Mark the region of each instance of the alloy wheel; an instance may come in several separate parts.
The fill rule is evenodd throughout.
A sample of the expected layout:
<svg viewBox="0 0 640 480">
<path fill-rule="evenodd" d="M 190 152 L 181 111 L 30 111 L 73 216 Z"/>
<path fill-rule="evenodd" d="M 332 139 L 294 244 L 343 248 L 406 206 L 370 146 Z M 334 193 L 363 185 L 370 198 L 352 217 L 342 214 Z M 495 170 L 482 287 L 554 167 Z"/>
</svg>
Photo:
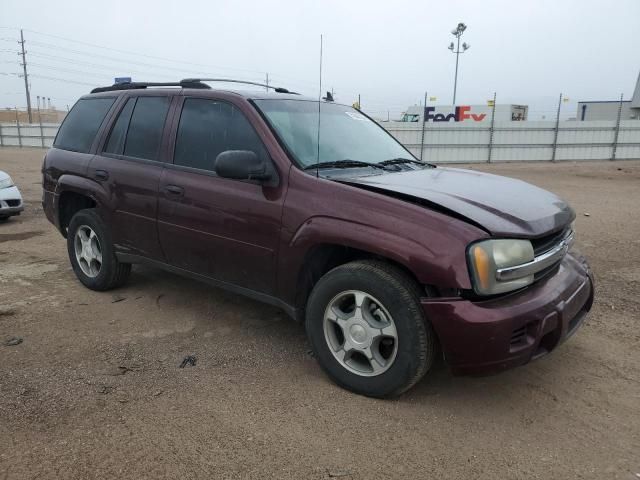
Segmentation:
<svg viewBox="0 0 640 480">
<path fill-rule="evenodd" d="M 385 307 L 374 297 L 362 291 L 356 290 L 349 290 L 338 294 L 329 303 L 325 311 L 323 323 L 325 339 L 335 359 L 345 368 L 351 372 L 361 376 L 377 376 L 388 370 L 394 362 L 398 348 L 398 335 L 393 319 Z"/>
<path fill-rule="evenodd" d="M 82 224 L 76 231 L 74 242 L 75 255 L 78 264 L 85 275 L 91 278 L 97 277 L 102 266 L 102 252 L 100 242 L 98 237 L 91 227 Z"/>
</svg>

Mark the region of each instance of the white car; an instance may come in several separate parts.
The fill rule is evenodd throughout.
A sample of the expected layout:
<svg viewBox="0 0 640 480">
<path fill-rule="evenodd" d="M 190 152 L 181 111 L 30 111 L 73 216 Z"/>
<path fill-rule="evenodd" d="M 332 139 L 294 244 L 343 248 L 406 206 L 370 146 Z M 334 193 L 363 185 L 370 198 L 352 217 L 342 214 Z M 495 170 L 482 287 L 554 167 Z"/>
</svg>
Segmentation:
<svg viewBox="0 0 640 480">
<path fill-rule="evenodd" d="M 24 209 L 23 201 L 20 193 L 18 189 L 14 184 L 11 178 L 7 173 L 0 171 L 0 222 L 4 221 L 10 217 L 10 216 L 19 215 Z"/>
</svg>

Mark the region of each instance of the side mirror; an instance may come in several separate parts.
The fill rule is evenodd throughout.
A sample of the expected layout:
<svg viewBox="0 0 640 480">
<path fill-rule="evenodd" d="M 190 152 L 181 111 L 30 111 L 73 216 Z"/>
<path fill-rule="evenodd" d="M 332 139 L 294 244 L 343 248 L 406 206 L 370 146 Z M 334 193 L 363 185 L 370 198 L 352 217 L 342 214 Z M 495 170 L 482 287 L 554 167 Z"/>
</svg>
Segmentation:
<svg viewBox="0 0 640 480">
<path fill-rule="evenodd" d="M 264 181 L 270 179 L 271 175 L 268 171 L 267 164 L 264 160 L 258 157 L 255 152 L 243 150 L 229 150 L 220 153 L 215 159 L 214 168 L 216 173 L 219 177 L 241 180 L 253 180 Z"/>
</svg>

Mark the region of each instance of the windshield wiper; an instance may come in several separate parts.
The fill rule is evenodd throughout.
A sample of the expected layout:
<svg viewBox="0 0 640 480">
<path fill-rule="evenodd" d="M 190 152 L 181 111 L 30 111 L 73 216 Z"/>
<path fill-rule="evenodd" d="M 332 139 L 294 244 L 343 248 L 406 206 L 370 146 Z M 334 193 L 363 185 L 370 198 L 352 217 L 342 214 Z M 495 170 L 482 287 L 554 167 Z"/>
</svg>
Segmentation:
<svg viewBox="0 0 640 480">
<path fill-rule="evenodd" d="M 366 167 L 370 167 L 384 170 L 388 171 L 391 170 L 387 168 L 382 164 L 373 163 L 357 160 L 346 159 L 342 160 L 322 162 L 306 166 L 304 170 L 320 169 L 331 168 L 349 168 Z"/>
<path fill-rule="evenodd" d="M 420 165 L 424 167 L 435 167 L 435 165 L 413 159 L 399 157 L 383 161 L 378 164 L 383 165 L 396 165 L 410 163 Z"/>
</svg>

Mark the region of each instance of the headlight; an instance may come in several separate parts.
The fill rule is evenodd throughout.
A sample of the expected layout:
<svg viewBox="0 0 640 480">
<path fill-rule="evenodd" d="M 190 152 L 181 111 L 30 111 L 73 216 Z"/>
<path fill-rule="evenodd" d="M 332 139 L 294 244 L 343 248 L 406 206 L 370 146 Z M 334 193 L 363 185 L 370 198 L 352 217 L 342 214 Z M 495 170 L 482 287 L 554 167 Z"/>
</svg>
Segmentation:
<svg viewBox="0 0 640 480">
<path fill-rule="evenodd" d="M 8 188 L 9 187 L 13 186 L 13 182 L 11 178 L 12 177 L 8 177 L 0 181 L 0 189 Z"/>
<path fill-rule="evenodd" d="M 520 265 L 534 260 L 534 251 L 530 240 L 521 240 L 497 239 L 482 241 L 471 245 L 468 250 L 468 259 L 475 292 L 481 295 L 492 295 L 518 289 L 533 283 L 534 274 L 515 279 L 500 282 L 495 275 L 498 269 Z"/>
</svg>

